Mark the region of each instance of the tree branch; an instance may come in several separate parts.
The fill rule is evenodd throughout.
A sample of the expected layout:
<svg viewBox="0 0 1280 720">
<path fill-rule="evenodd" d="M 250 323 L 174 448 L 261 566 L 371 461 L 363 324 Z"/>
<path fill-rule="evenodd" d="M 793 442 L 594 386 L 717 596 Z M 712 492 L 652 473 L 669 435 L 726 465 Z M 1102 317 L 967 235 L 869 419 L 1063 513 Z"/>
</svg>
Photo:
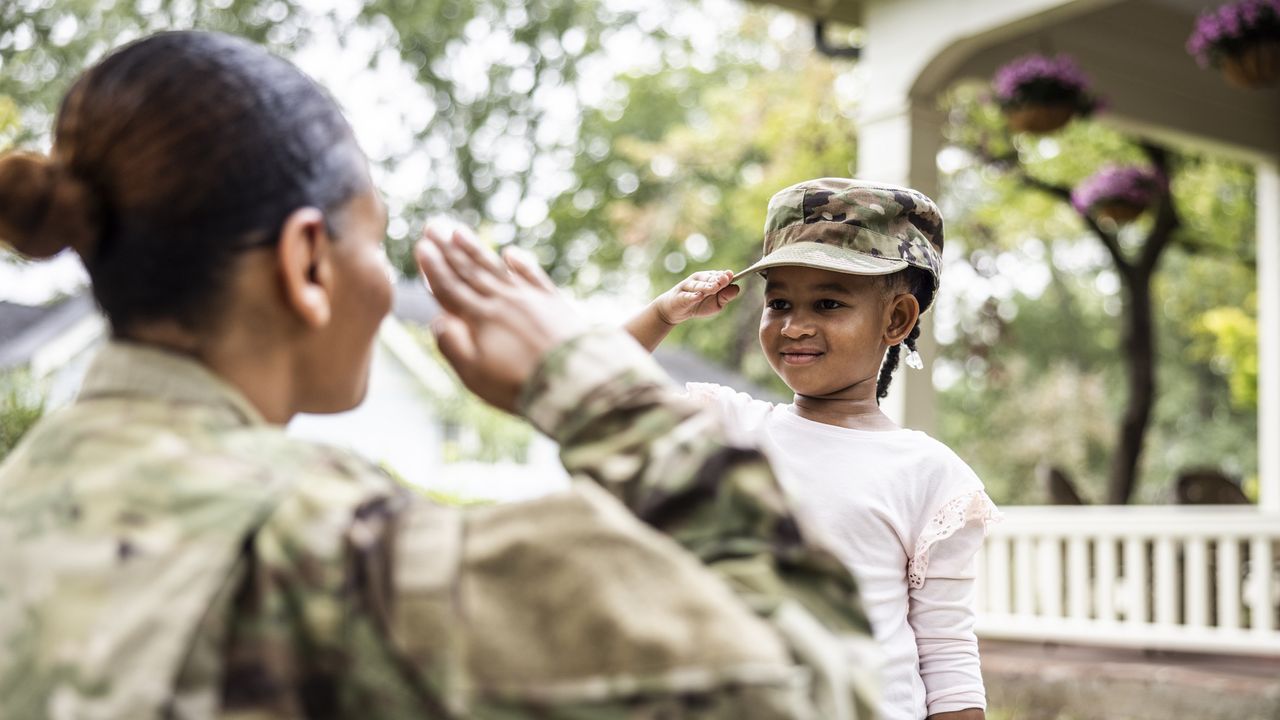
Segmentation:
<svg viewBox="0 0 1280 720">
<path fill-rule="evenodd" d="M 1160 196 L 1155 222 L 1143 243 L 1137 266 L 1143 272 L 1149 274 L 1153 271 L 1163 252 L 1171 244 L 1173 237 L 1181 224 L 1168 182 L 1170 166 L 1172 158 L 1169 149 L 1146 140 L 1138 143 L 1151 165 L 1167 182 Z"/>
<path fill-rule="evenodd" d="M 1065 186 L 1053 184 L 1030 175 L 1020 166 L 1013 169 L 1015 175 L 1023 185 L 1049 195 L 1070 205 L 1089 229 L 1105 247 L 1120 273 L 1126 276 L 1132 272 L 1133 266 L 1124 253 L 1116 236 L 1103 229 L 1090 215 L 1075 208 L 1071 201 L 1071 190 Z"/>
</svg>

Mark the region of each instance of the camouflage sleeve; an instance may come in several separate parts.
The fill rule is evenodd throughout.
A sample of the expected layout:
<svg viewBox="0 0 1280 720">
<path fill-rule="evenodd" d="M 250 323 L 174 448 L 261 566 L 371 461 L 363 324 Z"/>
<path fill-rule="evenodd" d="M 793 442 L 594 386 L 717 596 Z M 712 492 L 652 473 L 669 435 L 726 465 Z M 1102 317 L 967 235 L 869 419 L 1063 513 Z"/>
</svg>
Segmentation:
<svg viewBox="0 0 1280 720">
<path fill-rule="evenodd" d="M 321 480 L 300 485 L 252 540 L 252 559 L 234 593 L 222 599 L 234 621 L 228 632 L 209 634 L 198 645 L 208 654 L 224 649 L 222 717 L 511 718 L 652 720 L 675 717 L 703 720 L 817 720 L 809 679 L 777 634 L 688 552 L 637 519 L 608 494 L 590 484 L 523 503 L 461 509 L 437 505 L 370 477 L 338 482 Z M 186 687 L 209 687 L 208 662 L 187 671 Z"/>
<path fill-rule="evenodd" d="M 771 621 L 788 641 L 795 656 L 815 670 L 817 698 L 825 717 L 873 717 L 879 693 L 872 642 L 860 643 L 864 660 L 849 666 L 846 647 L 859 638 L 868 642 L 872 634 L 851 575 L 827 552 L 803 537 L 775 476 L 759 449 L 732 445 L 717 417 L 679 394 L 649 355 L 623 332 L 598 330 L 583 335 L 553 350 L 523 391 L 520 408 L 528 419 L 562 445 L 562 460 L 572 476 L 594 480 L 620 499 L 642 520 L 671 536 L 719 574 L 757 612 Z"/>
</svg>

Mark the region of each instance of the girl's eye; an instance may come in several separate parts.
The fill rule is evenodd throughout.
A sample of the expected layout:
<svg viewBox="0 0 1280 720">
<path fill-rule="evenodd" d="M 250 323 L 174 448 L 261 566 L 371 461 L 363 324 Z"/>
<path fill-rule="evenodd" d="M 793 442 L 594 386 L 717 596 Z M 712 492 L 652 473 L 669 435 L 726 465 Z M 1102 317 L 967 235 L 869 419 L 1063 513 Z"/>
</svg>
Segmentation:
<svg viewBox="0 0 1280 720">
<path fill-rule="evenodd" d="M 789 303 L 785 300 L 777 299 L 767 301 L 766 306 L 770 309 L 776 311 L 783 311 L 789 308 Z"/>
<path fill-rule="evenodd" d="M 833 310 L 841 307 L 841 303 L 837 301 L 829 299 L 824 299 L 817 302 L 818 309 L 825 310 Z"/>
</svg>

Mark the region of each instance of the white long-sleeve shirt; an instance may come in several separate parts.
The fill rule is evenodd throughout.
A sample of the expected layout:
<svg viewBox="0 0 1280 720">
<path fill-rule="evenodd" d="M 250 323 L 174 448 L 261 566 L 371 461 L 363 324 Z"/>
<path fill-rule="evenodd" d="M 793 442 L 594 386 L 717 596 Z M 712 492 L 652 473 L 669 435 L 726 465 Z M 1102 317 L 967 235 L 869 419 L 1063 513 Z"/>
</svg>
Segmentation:
<svg viewBox="0 0 1280 720">
<path fill-rule="evenodd" d="M 1000 515 L 973 471 L 946 446 L 918 430 L 860 431 L 807 420 L 797 415 L 793 407 L 760 401 L 722 386 L 690 383 L 690 395 L 721 411 L 731 431 L 761 444 L 771 458 L 805 531 L 823 544 L 854 573 L 875 636 L 884 654 L 882 720 L 921 720 L 934 713 L 987 707 L 974 626 L 975 557 L 983 541 L 986 523 Z"/>
</svg>

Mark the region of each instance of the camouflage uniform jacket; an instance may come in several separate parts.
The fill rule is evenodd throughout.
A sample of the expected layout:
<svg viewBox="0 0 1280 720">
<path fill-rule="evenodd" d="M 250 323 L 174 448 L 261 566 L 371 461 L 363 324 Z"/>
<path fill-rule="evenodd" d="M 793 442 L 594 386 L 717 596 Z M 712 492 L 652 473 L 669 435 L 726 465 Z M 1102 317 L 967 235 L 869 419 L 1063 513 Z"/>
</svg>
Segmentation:
<svg viewBox="0 0 1280 720">
<path fill-rule="evenodd" d="M 740 718 L 871 717 L 873 685 L 863 667 L 851 673 L 831 644 L 832 631 L 869 635 L 852 582 L 838 564 L 800 539 L 772 473 L 756 451 L 727 446 L 713 420 L 680 400 L 645 354 L 620 335 L 587 334 L 554 351 L 525 392 L 523 413 L 562 444 L 564 461 L 578 482 L 572 491 L 518 504 L 463 509 L 436 505 L 397 485 L 374 467 L 335 449 L 294 440 L 263 420 L 242 396 L 195 362 L 143 346 L 113 342 L 98 355 L 76 403 L 42 420 L 0 468 L 0 719 L 231 718 Z"/>
</svg>

